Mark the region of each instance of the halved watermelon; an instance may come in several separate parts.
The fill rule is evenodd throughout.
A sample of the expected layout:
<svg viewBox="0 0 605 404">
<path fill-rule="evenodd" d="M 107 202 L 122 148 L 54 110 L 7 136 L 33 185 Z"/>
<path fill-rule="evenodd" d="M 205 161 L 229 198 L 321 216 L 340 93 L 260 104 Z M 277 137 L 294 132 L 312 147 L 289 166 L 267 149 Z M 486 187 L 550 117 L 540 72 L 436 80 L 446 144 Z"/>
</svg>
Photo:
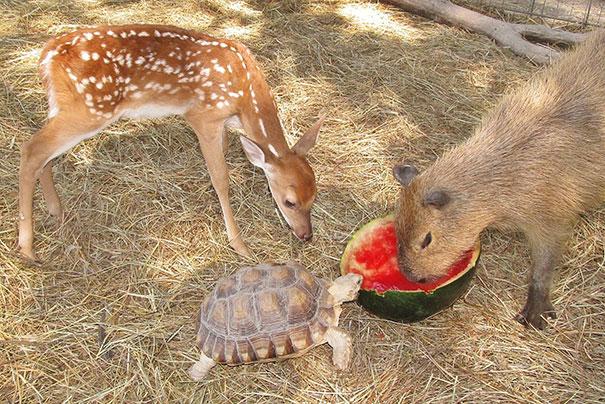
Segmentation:
<svg viewBox="0 0 605 404">
<path fill-rule="evenodd" d="M 349 242 L 341 259 L 341 271 L 343 275 L 351 272 L 360 274 L 364 277 L 359 295 L 358 302 L 369 311 L 382 317 L 403 322 L 413 322 L 422 320 L 453 304 L 467 289 L 474 274 L 480 251 L 479 241 L 471 250 L 464 253 L 461 259 L 449 269 L 448 274 L 430 283 L 416 283 L 406 278 L 399 270 L 397 259 L 397 242 L 393 214 L 370 222 L 357 231 Z"/>
</svg>

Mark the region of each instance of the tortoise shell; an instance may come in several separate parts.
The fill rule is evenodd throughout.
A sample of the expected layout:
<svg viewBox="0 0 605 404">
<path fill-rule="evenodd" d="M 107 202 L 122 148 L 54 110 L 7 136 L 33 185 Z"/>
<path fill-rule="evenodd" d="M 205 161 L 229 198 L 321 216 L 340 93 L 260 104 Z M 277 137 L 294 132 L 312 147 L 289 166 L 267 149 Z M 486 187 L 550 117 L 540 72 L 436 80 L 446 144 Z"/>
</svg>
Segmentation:
<svg viewBox="0 0 605 404">
<path fill-rule="evenodd" d="M 270 264 L 260 264 L 254 267 L 244 267 L 232 276 L 220 280 L 214 290 L 203 302 L 198 320 L 197 342 L 201 351 L 215 362 L 234 365 L 258 361 L 266 361 L 281 357 L 298 356 L 317 344 L 325 342 L 325 333 L 328 328 L 337 324 L 339 314 L 335 308 L 335 300 L 329 292 L 327 283 L 315 277 L 296 262 L 282 265 Z"/>
</svg>

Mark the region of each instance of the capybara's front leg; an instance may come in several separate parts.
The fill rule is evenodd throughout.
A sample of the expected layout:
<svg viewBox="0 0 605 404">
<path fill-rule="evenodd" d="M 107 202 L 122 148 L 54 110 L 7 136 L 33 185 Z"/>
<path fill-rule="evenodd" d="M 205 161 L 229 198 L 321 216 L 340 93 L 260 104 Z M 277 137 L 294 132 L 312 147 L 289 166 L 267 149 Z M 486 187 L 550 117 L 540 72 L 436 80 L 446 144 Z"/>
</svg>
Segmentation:
<svg viewBox="0 0 605 404">
<path fill-rule="evenodd" d="M 543 241 L 531 243 L 532 249 L 533 267 L 529 277 L 529 284 L 527 300 L 524 307 L 515 319 L 527 327 L 532 326 L 538 329 L 544 329 L 546 322 L 546 318 L 556 319 L 556 314 L 553 306 L 550 300 L 550 291 L 554 270 L 559 260 L 562 241 L 554 241 L 546 243 Z"/>
</svg>

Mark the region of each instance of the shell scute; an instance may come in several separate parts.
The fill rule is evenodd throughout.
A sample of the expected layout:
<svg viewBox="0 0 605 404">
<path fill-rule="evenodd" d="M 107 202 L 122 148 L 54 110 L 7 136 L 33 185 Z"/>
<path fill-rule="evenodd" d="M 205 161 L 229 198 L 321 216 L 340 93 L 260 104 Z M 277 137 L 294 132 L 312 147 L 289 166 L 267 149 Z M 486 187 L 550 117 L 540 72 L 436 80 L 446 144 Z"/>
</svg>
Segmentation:
<svg viewBox="0 0 605 404">
<path fill-rule="evenodd" d="M 264 290 L 259 292 L 256 297 L 261 330 L 262 329 L 269 330 L 282 323 L 287 314 L 286 308 L 284 303 L 284 299 L 278 291 L 270 289 L 271 290 Z"/>
<path fill-rule="evenodd" d="M 267 271 L 266 287 L 285 287 L 290 286 L 295 283 L 297 279 L 296 276 L 297 275 L 296 271 L 291 268 L 284 266 L 276 266 Z"/>
<path fill-rule="evenodd" d="M 207 320 L 208 326 L 216 332 L 227 336 L 229 332 L 228 327 L 229 323 L 225 321 L 229 313 L 228 301 L 225 299 L 216 300 L 209 310 Z"/>
<path fill-rule="evenodd" d="M 291 287 L 285 291 L 287 298 L 287 306 L 288 324 L 299 324 L 311 320 L 316 314 L 317 301 L 304 289 L 295 287 Z"/>
<path fill-rule="evenodd" d="M 256 353 L 251 343 L 247 339 L 235 340 L 237 348 L 239 354 L 240 362 L 244 363 L 256 361 L 257 359 Z"/>
<path fill-rule="evenodd" d="M 217 299 L 229 297 L 234 294 L 237 290 L 237 283 L 235 279 L 231 278 L 224 278 L 219 281 L 216 287 L 215 291 L 215 295 Z"/>
<path fill-rule="evenodd" d="M 288 335 L 290 339 L 292 345 L 295 352 L 301 351 L 307 348 L 313 344 L 313 340 L 308 326 L 304 325 L 292 329 L 288 331 Z"/>
<path fill-rule="evenodd" d="M 222 321 L 228 322 L 229 331 L 231 336 L 248 336 L 258 332 L 258 325 L 256 319 L 256 311 L 253 302 L 253 295 L 246 293 L 241 293 L 230 297 L 229 302 L 229 316 Z"/>
<path fill-rule="evenodd" d="M 244 270 L 238 273 L 239 283 L 239 291 L 248 291 L 253 292 L 257 290 L 263 283 L 266 273 L 265 269 L 254 267 L 249 267 Z"/>
</svg>

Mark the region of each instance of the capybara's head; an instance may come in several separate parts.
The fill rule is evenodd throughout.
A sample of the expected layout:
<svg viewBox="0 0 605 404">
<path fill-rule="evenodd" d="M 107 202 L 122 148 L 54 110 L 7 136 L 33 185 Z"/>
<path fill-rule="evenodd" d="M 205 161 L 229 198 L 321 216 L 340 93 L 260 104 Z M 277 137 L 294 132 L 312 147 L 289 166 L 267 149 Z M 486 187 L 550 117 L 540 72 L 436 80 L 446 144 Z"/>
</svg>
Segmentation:
<svg viewBox="0 0 605 404">
<path fill-rule="evenodd" d="M 465 209 L 465 198 L 444 184 L 439 184 L 433 179 L 418 173 L 417 169 L 408 165 L 399 165 L 394 167 L 393 174 L 402 187 L 396 209 L 395 225 L 398 242 L 398 258 L 400 270 L 407 278 L 417 282 L 429 282 L 446 274 L 449 268 L 467 251 L 472 248 L 482 229 L 480 225 L 472 220 L 470 210 Z"/>
</svg>

